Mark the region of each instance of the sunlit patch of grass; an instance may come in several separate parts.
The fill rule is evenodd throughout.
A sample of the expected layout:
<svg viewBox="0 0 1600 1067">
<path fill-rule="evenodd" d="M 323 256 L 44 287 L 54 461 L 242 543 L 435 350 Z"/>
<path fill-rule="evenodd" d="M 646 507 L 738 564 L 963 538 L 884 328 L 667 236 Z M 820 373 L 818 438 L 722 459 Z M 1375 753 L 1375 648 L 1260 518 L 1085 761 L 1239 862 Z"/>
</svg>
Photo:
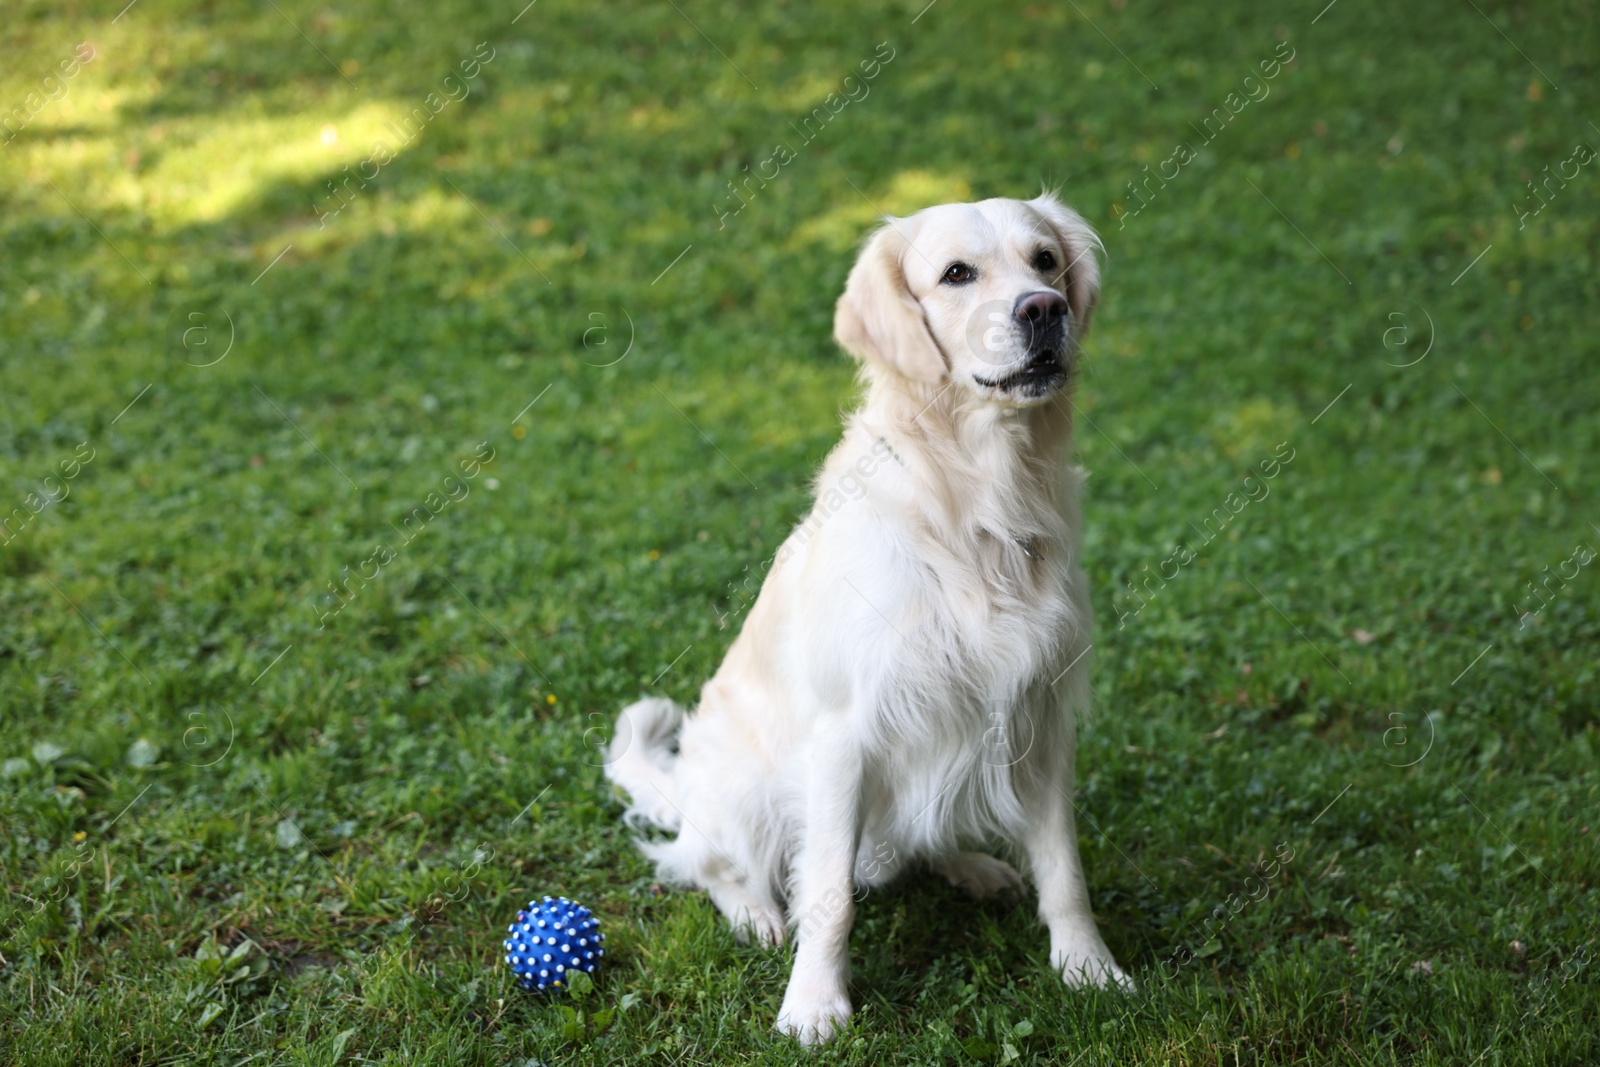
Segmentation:
<svg viewBox="0 0 1600 1067">
<path fill-rule="evenodd" d="M 907 170 L 893 175 L 885 186 L 866 190 L 798 226 L 791 239 L 794 244 L 816 244 L 834 252 L 846 250 L 859 243 L 864 232 L 876 225 L 883 215 L 906 215 L 926 205 L 971 199 L 971 186 L 961 177 L 922 170 Z"/>
<path fill-rule="evenodd" d="M 1257 453 L 1269 454 L 1274 446 L 1283 441 L 1303 420 L 1301 413 L 1273 403 L 1269 398 L 1258 396 L 1224 412 L 1219 412 L 1213 421 L 1212 439 L 1220 451 L 1232 459 L 1249 464 L 1260 458 Z"/>
<path fill-rule="evenodd" d="M 382 159 L 398 158 L 401 139 L 392 129 L 406 114 L 402 104 L 389 102 L 364 104 L 342 114 L 265 116 L 243 109 L 199 119 L 168 119 L 126 148 L 121 130 L 107 124 L 99 135 L 28 141 L 22 148 L 28 165 L 75 189 L 89 208 L 142 212 L 166 227 L 218 222 L 259 201 L 264 193 L 290 183 L 309 186 L 304 215 L 314 218 L 360 196 L 368 182 L 382 173 L 374 160 L 374 147 L 382 144 Z"/>
</svg>

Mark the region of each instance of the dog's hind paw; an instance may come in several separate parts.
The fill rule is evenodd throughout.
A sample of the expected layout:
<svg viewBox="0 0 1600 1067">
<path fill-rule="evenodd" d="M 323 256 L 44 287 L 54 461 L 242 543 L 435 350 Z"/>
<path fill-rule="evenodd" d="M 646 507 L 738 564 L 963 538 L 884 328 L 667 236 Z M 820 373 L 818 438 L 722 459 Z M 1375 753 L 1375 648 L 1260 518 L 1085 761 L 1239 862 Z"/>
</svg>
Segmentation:
<svg viewBox="0 0 1600 1067">
<path fill-rule="evenodd" d="M 741 915 L 739 919 L 731 922 L 736 942 L 747 945 L 753 936 L 757 944 L 763 948 L 773 948 L 781 945 L 785 942 L 786 931 L 782 913 L 774 909 L 766 908 Z"/>
<path fill-rule="evenodd" d="M 721 882 L 708 887 L 710 898 L 729 922 L 737 943 L 748 944 L 752 936 L 762 948 L 776 947 L 784 942 L 786 930 L 783 912 L 772 902 L 749 891 L 744 884 L 736 882 Z"/>
<path fill-rule="evenodd" d="M 1024 880 L 1010 864 L 986 854 L 973 852 L 962 852 L 936 862 L 933 868 L 952 884 L 978 898 L 990 898 L 1004 892 L 1022 894 Z"/>
</svg>

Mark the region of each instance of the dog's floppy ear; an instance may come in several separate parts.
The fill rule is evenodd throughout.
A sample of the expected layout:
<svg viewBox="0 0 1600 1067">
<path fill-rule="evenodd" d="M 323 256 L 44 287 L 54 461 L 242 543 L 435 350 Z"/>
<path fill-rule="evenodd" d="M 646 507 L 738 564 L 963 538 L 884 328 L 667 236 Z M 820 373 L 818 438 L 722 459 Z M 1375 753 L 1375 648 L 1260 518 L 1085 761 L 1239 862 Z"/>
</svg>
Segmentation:
<svg viewBox="0 0 1600 1067">
<path fill-rule="evenodd" d="M 1052 193 L 1046 192 L 1027 203 L 1041 215 L 1055 232 L 1066 256 L 1065 277 L 1062 281 L 1074 324 L 1074 340 L 1080 340 L 1087 331 L 1090 317 L 1099 295 L 1099 266 L 1096 253 L 1104 250 L 1103 243 L 1093 229 L 1077 212 L 1063 204 Z"/>
<path fill-rule="evenodd" d="M 931 383 L 938 383 L 947 371 L 944 358 L 923 320 L 922 309 L 907 287 L 901 261 L 910 247 L 892 220 L 869 239 L 849 276 L 846 287 L 836 306 L 834 334 L 839 344 L 859 359 L 876 361 L 911 379 Z"/>
</svg>

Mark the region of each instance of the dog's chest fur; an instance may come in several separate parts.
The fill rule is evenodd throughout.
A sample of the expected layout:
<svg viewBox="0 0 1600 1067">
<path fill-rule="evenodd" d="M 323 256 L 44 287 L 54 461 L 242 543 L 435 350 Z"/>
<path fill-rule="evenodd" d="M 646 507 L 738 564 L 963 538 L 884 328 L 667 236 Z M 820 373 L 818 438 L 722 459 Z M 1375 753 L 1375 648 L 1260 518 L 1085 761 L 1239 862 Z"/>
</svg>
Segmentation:
<svg viewBox="0 0 1600 1067">
<path fill-rule="evenodd" d="M 993 714 L 1009 712 L 1041 678 L 1047 680 L 1081 625 L 1070 591 L 1070 546 L 1067 529 L 1041 530 L 1045 523 L 1003 521 L 1037 516 L 990 514 L 986 523 L 974 522 L 951 532 L 954 536 L 921 540 L 914 564 L 918 571 L 905 615 L 905 661 L 893 687 L 914 698 L 923 714 L 942 714 L 970 727 L 991 722 Z M 931 693 L 943 694 L 944 700 L 921 699 Z"/>
<path fill-rule="evenodd" d="M 1053 731 L 1053 719 L 1064 702 L 1050 685 L 1087 641 L 1088 613 L 1075 588 L 1076 481 L 1061 459 L 1041 463 L 1027 441 L 1001 431 L 976 447 L 917 452 L 905 465 L 918 490 L 906 497 L 921 505 L 884 514 L 906 558 L 888 568 L 877 592 L 901 610 L 884 618 L 901 640 L 874 702 L 877 770 L 874 801 L 869 803 L 869 835 L 915 852 L 940 852 L 962 841 L 1014 828 L 1024 816 L 1014 788 L 1014 772 Z M 937 477 L 919 479 L 926 465 L 936 464 Z"/>
<path fill-rule="evenodd" d="M 1075 546 L 1076 485 L 1065 468 L 1065 456 L 1039 455 L 1055 442 L 1040 442 L 1028 423 L 1020 421 L 986 426 L 945 447 L 919 449 L 923 471 L 936 467 L 936 475 L 914 495 L 921 506 L 898 511 L 892 520 L 909 527 L 900 540 L 916 569 L 908 583 L 919 612 L 912 625 L 928 631 L 929 647 L 944 651 L 950 668 L 974 683 L 986 704 L 1016 696 L 1048 666 L 1085 620 L 1077 619 L 1071 586 Z"/>
</svg>

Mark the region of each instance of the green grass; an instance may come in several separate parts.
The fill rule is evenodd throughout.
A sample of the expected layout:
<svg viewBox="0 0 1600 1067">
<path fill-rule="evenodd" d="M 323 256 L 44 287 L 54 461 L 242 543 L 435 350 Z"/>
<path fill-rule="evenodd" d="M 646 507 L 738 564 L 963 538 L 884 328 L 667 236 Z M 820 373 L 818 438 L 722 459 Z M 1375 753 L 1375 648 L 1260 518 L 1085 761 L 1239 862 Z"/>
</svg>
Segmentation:
<svg viewBox="0 0 1600 1067">
<path fill-rule="evenodd" d="M 10 4 L 0 102 L 7 114 L 85 39 L 97 54 L 0 152 L 0 515 L 28 519 L 0 553 L 0 1062 L 23 1064 L 611 1063 L 1574 1064 L 1599 1062 L 1600 574 L 1586 565 L 1524 626 L 1527 585 L 1600 538 L 1595 316 L 1600 170 L 1586 165 L 1519 229 L 1528 181 L 1599 141 L 1595 19 L 1584 5 L 1338 3 L 1278 5 L 936 3 L 772 5 L 541 2 L 514 3 L 138 4 Z M 702 896 L 655 888 L 596 765 L 614 711 L 647 689 L 690 701 L 736 632 L 717 620 L 807 506 L 807 482 L 852 398 L 852 367 L 830 342 L 831 306 L 874 210 L 907 211 L 946 199 L 1032 193 L 1053 183 L 1105 233 L 1110 264 L 1080 395 L 1082 460 L 1092 471 L 1084 552 L 1100 617 L 1093 717 L 1079 751 L 1081 843 L 1104 936 L 1142 985 L 1133 996 L 1063 990 L 1027 904 L 970 904 L 926 873 L 864 899 L 853 939 L 856 1022 L 829 1050 L 810 1056 L 771 1032 L 789 957 L 737 945 Z M 517 991 L 499 962 L 501 932 L 518 905 L 545 891 L 580 897 L 604 919 L 614 953 L 589 1008 L 618 1009 L 608 1030 L 573 1039 L 554 1007 Z M 494 58 L 350 204 L 320 227 L 311 206 L 482 41 Z M 1126 584 L 1152 570 L 1283 441 L 1295 459 L 1135 616 Z M 1157 167 L 1286 38 L 1296 58 L 1137 214 L 1126 183 Z M 885 40 L 895 57 L 807 146 L 793 128 Z M 485 442 L 494 457 L 412 541 L 396 528 Z M 715 206 L 782 141 L 797 156 L 720 231 Z M 1282 845 L 1294 858 L 1220 930 L 1201 926 Z M 320 598 L 382 547 L 393 555 L 335 616 Z M 64 468 L 66 499 L 35 516 L 25 502 Z M 1182 949 L 1195 958 L 1165 982 L 1162 963 Z"/>
</svg>

